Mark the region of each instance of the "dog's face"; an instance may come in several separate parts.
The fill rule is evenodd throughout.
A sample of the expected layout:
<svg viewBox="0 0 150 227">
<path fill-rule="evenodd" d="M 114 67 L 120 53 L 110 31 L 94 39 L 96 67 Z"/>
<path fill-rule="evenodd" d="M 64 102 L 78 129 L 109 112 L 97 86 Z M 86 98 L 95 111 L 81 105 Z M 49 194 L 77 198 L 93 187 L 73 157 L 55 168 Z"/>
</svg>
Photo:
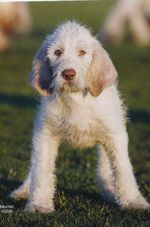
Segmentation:
<svg viewBox="0 0 150 227">
<path fill-rule="evenodd" d="M 52 34 L 47 37 L 37 54 L 33 63 L 33 68 L 30 77 L 30 81 L 33 86 L 35 86 L 42 95 L 47 95 L 53 92 L 61 93 L 64 92 L 73 92 L 84 91 L 88 89 L 93 96 L 98 96 L 105 86 L 113 82 L 116 77 L 116 71 L 107 54 L 94 37 L 90 33 L 87 29 L 74 22 L 67 22 L 58 27 Z"/>
<path fill-rule="evenodd" d="M 54 35 L 54 39 L 52 43 L 50 45 L 47 52 L 47 57 L 49 60 L 51 66 L 52 72 L 53 81 L 52 83 L 52 87 L 54 87 L 56 91 L 61 92 L 65 91 L 66 92 L 77 92 L 82 90 L 86 88 L 86 79 L 85 77 L 87 73 L 91 63 L 92 59 L 92 51 L 91 38 L 89 41 L 88 36 L 89 36 L 88 32 L 84 33 L 80 31 L 77 30 L 73 31 L 69 31 L 69 28 L 67 32 L 60 30 L 61 31 L 56 31 L 57 35 Z"/>
</svg>

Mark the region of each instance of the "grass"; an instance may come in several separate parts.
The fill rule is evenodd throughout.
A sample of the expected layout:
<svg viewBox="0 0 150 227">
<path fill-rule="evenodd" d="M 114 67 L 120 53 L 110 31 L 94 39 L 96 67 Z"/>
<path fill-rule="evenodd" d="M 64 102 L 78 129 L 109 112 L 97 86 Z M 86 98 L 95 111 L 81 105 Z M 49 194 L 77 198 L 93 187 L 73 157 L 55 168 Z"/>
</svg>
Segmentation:
<svg viewBox="0 0 150 227">
<path fill-rule="evenodd" d="M 98 33 L 104 17 L 113 1 L 106 1 L 102 0 L 99 2 L 72 2 L 30 3 L 33 20 L 33 33 L 28 37 L 16 37 L 14 47 L 12 51 L 6 54 L 0 54 L 0 61 L 1 76 L 0 85 L 0 96 L 1 102 L 0 107 L 1 113 L 0 118 L 0 139 L 1 143 L 0 160 L 0 205 L 15 205 L 12 213 L 3 214 L 0 208 L 0 226 L 40 226 L 64 227 L 83 226 L 114 226 L 118 227 L 127 226 L 137 226 L 146 227 L 150 226 L 150 211 L 134 210 L 121 211 L 117 206 L 108 205 L 102 200 L 97 183 L 95 173 L 96 157 L 96 153 L 95 149 L 85 150 L 81 151 L 73 150 L 65 146 L 61 147 L 57 164 L 57 190 L 55 200 L 56 212 L 48 215 L 32 214 L 28 214 L 23 212 L 25 201 L 18 202 L 8 198 L 8 194 L 22 182 L 27 173 L 27 168 L 29 164 L 31 139 L 32 133 L 32 124 L 36 109 L 39 97 L 27 84 L 27 76 L 30 70 L 32 59 L 41 42 L 47 33 L 51 30 L 59 23 L 65 19 L 74 18 L 86 24 L 93 29 L 94 34 Z M 109 53 L 114 62 L 119 73 L 119 86 L 123 98 L 128 106 L 131 121 L 128 124 L 128 129 L 130 140 L 129 147 L 131 160 L 134 167 L 134 172 L 143 195 L 150 201 L 150 182 L 149 178 L 150 172 L 150 156 L 149 152 L 150 148 L 150 91 L 149 75 L 150 69 L 150 48 L 140 48 L 136 46 L 127 39 L 126 42 L 120 46 L 113 46 L 105 45 L 106 49 Z"/>
</svg>

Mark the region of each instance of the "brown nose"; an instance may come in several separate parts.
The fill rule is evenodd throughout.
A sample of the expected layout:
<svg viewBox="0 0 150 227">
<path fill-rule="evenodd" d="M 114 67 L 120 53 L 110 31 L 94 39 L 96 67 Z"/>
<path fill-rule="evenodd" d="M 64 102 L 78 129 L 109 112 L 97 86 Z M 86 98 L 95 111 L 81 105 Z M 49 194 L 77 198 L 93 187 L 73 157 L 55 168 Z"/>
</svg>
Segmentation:
<svg viewBox="0 0 150 227">
<path fill-rule="evenodd" d="M 76 75 L 76 73 L 74 69 L 65 69 L 62 73 L 63 78 L 68 81 L 73 80 Z"/>
</svg>

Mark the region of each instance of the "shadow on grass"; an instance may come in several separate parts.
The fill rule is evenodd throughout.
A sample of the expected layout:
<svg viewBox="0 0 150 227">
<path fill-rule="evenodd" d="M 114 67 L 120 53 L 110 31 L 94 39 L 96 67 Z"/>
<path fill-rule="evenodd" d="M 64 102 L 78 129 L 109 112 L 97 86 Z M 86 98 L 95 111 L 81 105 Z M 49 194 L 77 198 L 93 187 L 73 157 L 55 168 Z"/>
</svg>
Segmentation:
<svg viewBox="0 0 150 227">
<path fill-rule="evenodd" d="M 141 122 L 142 123 L 150 123 L 150 112 L 144 111 L 146 110 L 135 109 L 131 109 L 129 112 L 129 118 L 130 118 L 132 122 L 137 123 Z"/>
<path fill-rule="evenodd" d="M 37 97 L 31 97 L 23 95 L 19 95 L 9 94 L 0 93 L 0 102 L 1 104 L 5 104 L 17 107 L 25 108 L 27 107 L 31 107 L 35 108 L 40 99 L 37 95 Z"/>
<path fill-rule="evenodd" d="M 92 192 L 85 191 L 81 190 L 75 190 L 64 188 L 58 188 L 57 192 L 61 194 L 61 193 L 65 193 L 63 194 L 67 197 L 74 197 L 78 196 L 83 198 L 86 199 L 91 200 L 95 202 L 103 203 L 104 201 L 102 197 L 101 198 L 100 193 Z"/>
<path fill-rule="evenodd" d="M 38 96 L 35 97 L 31 97 L 23 95 L 16 95 L 10 94 L 0 93 L 0 102 L 3 104 L 5 104 L 13 106 L 25 108 L 27 107 L 31 107 L 35 108 L 38 103 L 40 99 L 40 97 Z M 129 112 L 129 118 L 130 118 L 132 122 L 139 123 L 137 122 L 146 123 L 150 123 L 150 112 L 144 111 L 146 110 L 138 109 L 131 109 Z"/>
<path fill-rule="evenodd" d="M 78 189 L 76 190 L 69 189 L 65 188 L 58 188 L 57 190 L 57 194 L 64 194 L 65 197 L 72 201 L 72 199 L 79 198 L 85 201 L 89 201 L 90 203 L 97 204 L 109 205 L 115 207 L 113 208 L 118 208 L 118 205 L 115 203 L 107 201 L 107 202 L 104 200 L 100 193 L 92 192 L 87 191 Z M 59 206 L 59 204 L 58 204 L 55 206 Z"/>
<path fill-rule="evenodd" d="M 25 205 L 26 201 L 27 200 L 15 200 L 9 197 L 9 195 L 12 191 L 20 186 L 22 182 L 16 180 L 12 180 L 8 179 L 0 178 L 1 191 L 0 192 L 0 201 L 5 205 L 14 205 L 15 210 L 18 209 L 23 209 Z M 57 198 L 63 194 L 66 195 L 64 196 L 70 200 L 80 197 L 81 199 L 88 200 L 93 203 L 100 204 L 106 204 L 106 203 L 101 196 L 100 193 L 84 191 L 82 190 L 75 190 L 64 188 L 58 188 L 55 199 L 56 199 L 56 206 L 59 207 L 59 203 L 57 200 Z M 115 207 L 117 207 L 117 205 L 108 203 L 110 204 L 108 205 L 112 205 Z"/>
<path fill-rule="evenodd" d="M 4 205 L 14 205 L 14 209 L 16 210 L 17 209 L 21 209 L 19 208 L 23 209 L 25 205 L 25 200 L 18 200 L 18 201 L 11 198 L 9 196 L 12 191 L 21 185 L 21 182 L 20 181 L 12 180 L 8 179 L 0 178 L 1 191 L 0 192 L 0 202 L 1 200 Z"/>
<path fill-rule="evenodd" d="M 91 199 L 96 201 L 100 201 L 102 202 L 103 200 L 99 193 L 91 193 L 86 191 L 78 190 L 74 190 L 63 188 L 58 188 L 57 192 L 59 193 L 63 193 L 67 196 L 72 197 L 79 196 L 83 197 L 87 199 Z M 21 181 L 17 180 L 12 180 L 8 179 L 0 178 L 0 185 L 2 186 L 1 191 L 0 193 L 4 195 L 2 196 L 6 199 L 7 197 L 7 201 L 8 201 L 10 192 L 19 187 L 22 183 Z"/>
<path fill-rule="evenodd" d="M 40 97 L 39 96 L 33 97 L 31 97 L 23 95 L 16 95 L 10 94 L 0 93 L 0 100 L 1 104 L 5 104 L 13 106 L 25 108 L 27 107 L 31 107 L 35 108 L 38 103 L 40 99 Z M 144 111 L 146 110 L 136 109 L 132 109 L 130 110 L 129 111 L 129 118 L 130 118 L 132 122 L 139 123 L 137 122 L 146 123 L 150 123 L 150 112 Z"/>
</svg>

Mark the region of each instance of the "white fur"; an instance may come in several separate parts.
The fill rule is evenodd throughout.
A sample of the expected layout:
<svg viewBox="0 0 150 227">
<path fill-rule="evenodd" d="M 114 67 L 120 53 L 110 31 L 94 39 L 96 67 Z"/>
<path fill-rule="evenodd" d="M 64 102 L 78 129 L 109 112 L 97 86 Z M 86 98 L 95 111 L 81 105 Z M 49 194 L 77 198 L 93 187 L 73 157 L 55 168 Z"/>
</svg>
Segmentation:
<svg viewBox="0 0 150 227">
<path fill-rule="evenodd" d="M 120 43 L 123 39 L 125 34 L 126 21 L 128 23 L 133 40 L 138 44 L 143 46 L 148 45 L 150 45 L 150 28 L 147 21 L 146 20 L 146 16 L 150 18 L 150 1 L 148 0 L 118 0 L 116 5 L 108 17 L 104 25 L 103 31 L 105 35 L 105 37 L 108 41 L 116 43 Z"/>
<path fill-rule="evenodd" d="M 68 143 L 74 147 L 79 148 L 91 147 L 97 144 L 98 158 L 98 165 L 97 174 L 99 179 L 101 192 L 104 198 L 108 201 L 114 201 L 123 208 L 147 208 L 149 205 L 140 193 L 134 176 L 128 154 L 128 136 L 126 130 L 126 124 L 125 111 L 118 93 L 116 85 L 116 71 L 108 55 L 98 42 L 86 28 L 74 22 L 66 22 L 58 27 L 43 43 L 34 60 L 33 67 L 30 77 L 31 84 L 37 88 L 39 92 L 46 96 L 41 98 L 41 103 L 35 120 L 33 138 L 33 147 L 30 172 L 28 177 L 22 186 L 11 194 L 11 196 L 17 198 L 28 196 L 28 201 L 26 207 L 26 211 L 50 212 L 54 210 L 54 205 L 53 200 L 55 192 L 55 162 L 57 155 L 59 145 L 63 142 Z M 62 77 L 62 70 L 72 68 L 76 71 L 76 76 L 70 85 Z M 54 54 L 56 49 L 61 49 L 63 53 L 59 58 Z M 79 57 L 79 49 L 85 50 L 86 54 Z M 49 86 L 47 87 L 48 80 L 45 79 L 48 72 Z"/>
</svg>

